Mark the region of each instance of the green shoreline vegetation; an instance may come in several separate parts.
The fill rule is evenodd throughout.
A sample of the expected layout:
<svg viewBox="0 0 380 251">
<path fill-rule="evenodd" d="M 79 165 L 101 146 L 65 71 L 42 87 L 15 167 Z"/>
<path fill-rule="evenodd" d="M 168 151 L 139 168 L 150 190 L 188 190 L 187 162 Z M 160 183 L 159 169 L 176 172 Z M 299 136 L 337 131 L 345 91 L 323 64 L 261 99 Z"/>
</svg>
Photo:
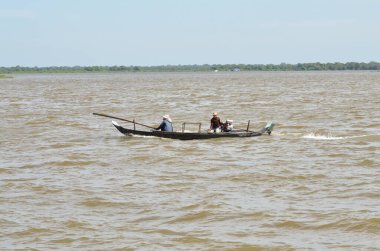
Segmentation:
<svg viewBox="0 0 380 251">
<path fill-rule="evenodd" d="M 2 75 L 0 73 L 0 79 L 10 78 L 14 78 L 12 76 Z"/>
<path fill-rule="evenodd" d="M 380 63 L 376 62 L 363 63 L 353 62 L 341 63 L 337 62 L 335 63 L 309 63 L 287 64 L 285 63 L 277 64 L 213 64 L 211 65 L 207 64 L 199 65 L 173 65 L 151 66 L 61 66 L 39 67 L 25 67 L 21 66 L 7 67 L 0 67 L 0 74 L 31 73 L 75 73 L 108 72 L 191 72 L 230 71 L 339 71 L 350 70 L 348 71 L 357 70 L 373 70 L 377 71 L 380 70 Z M 0 77 L 4 79 L 4 75 Z"/>
</svg>

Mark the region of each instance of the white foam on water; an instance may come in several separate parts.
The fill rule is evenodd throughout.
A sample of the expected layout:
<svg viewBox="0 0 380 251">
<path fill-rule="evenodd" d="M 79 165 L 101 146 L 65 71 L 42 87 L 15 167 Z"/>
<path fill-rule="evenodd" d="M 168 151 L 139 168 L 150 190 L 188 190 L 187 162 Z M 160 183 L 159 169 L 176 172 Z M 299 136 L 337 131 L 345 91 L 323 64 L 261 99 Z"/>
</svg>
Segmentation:
<svg viewBox="0 0 380 251">
<path fill-rule="evenodd" d="M 304 138 L 308 139 L 323 140 L 333 140 L 350 139 L 364 137 L 369 136 L 367 135 L 362 135 L 352 136 L 340 137 L 334 136 L 330 134 L 324 135 L 322 134 L 310 133 L 303 136 L 301 137 Z"/>
<path fill-rule="evenodd" d="M 130 137 L 143 138 L 158 138 L 155 136 L 151 136 L 141 135 L 131 134 L 126 135 Z"/>
<path fill-rule="evenodd" d="M 325 140 L 333 140 L 344 139 L 344 137 L 335 137 L 330 134 L 326 135 L 317 134 L 313 133 L 309 133 L 309 134 L 303 136 L 302 138 L 310 139 Z"/>
</svg>

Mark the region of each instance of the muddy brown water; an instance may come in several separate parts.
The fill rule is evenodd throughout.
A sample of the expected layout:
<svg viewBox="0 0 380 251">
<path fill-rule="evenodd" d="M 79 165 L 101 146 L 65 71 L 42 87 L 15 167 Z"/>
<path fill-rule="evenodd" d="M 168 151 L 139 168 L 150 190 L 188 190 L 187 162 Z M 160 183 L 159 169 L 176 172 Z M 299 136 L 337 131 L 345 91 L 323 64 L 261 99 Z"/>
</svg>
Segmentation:
<svg viewBox="0 0 380 251">
<path fill-rule="evenodd" d="M 223 73 L 212 73 L 65 74 L 17 75 L 11 79 L 0 79 L 0 250 L 282 250 L 380 250 L 380 91 L 380 72 L 251 72 Z M 174 122 L 174 128 L 180 130 L 182 122 L 202 122 L 202 129 L 207 129 L 213 111 L 218 111 L 222 120 L 233 119 L 236 126 L 245 128 L 249 119 L 251 129 L 260 129 L 269 121 L 276 123 L 273 135 L 252 138 L 184 141 L 146 137 L 128 137 L 121 134 L 112 126 L 111 119 L 93 116 L 93 112 L 109 114 L 157 127 L 163 114 L 170 114 Z M 128 127 L 129 123 L 118 121 L 122 125 Z"/>
</svg>

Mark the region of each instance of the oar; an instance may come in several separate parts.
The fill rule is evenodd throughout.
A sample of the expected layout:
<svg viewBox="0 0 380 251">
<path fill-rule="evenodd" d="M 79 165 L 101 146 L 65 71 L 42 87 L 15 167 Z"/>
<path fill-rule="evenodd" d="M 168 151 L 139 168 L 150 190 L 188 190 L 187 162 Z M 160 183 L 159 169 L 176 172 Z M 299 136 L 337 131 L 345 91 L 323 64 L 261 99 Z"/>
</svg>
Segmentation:
<svg viewBox="0 0 380 251">
<path fill-rule="evenodd" d="M 148 128 L 155 129 L 156 129 L 156 128 L 146 125 L 132 121 L 125 119 L 117 117 L 104 114 L 97 113 L 93 113 L 93 115 L 101 116 L 105 117 L 112 118 L 128 122 L 143 126 Z"/>
</svg>

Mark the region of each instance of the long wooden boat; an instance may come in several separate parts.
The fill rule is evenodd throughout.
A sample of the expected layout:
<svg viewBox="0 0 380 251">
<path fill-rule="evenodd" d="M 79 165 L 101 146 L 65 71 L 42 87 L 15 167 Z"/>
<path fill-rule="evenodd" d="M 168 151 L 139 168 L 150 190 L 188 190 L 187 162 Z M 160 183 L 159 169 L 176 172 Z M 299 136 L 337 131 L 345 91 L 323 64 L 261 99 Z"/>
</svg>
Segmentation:
<svg viewBox="0 0 380 251">
<path fill-rule="evenodd" d="M 123 134 L 130 136 L 132 135 L 151 136 L 165 138 L 184 140 L 208 139 L 216 138 L 233 137 L 253 137 L 260 136 L 264 134 L 270 135 L 273 129 L 274 125 L 273 123 L 269 123 L 261 130 L 257 132 L 248 130 L 235 130 L 228 132 L 221 132 L 217 133 L 209 132 L 168 132 L 152 130 L 150 131 L 145 131 L 132 129 L 128 129 L 119 125 L 116 121 L 112 121 L 113 125 Z"/>
</svg>

